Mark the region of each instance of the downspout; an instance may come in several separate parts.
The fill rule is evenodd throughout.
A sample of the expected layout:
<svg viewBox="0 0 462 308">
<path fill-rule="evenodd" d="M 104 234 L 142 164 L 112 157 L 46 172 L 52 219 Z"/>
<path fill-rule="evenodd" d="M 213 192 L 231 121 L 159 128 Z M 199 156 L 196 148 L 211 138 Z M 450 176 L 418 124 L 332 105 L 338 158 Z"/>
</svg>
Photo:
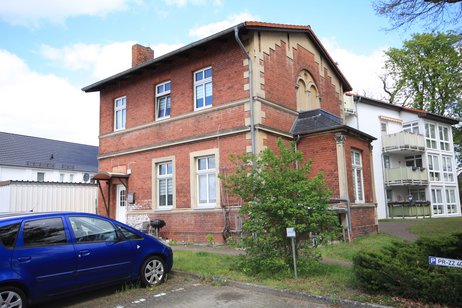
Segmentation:
<svg viewBox="0 0 462 308">
<path fill-rule="evenodd" d="M 299 135 L 296 135 L 294 139 L 295 143 L 295 151 L 298 151 L 298 143 L 300 142 L 301 138 L 302 137 L 298 134 Z M 299 160 L 295 161 L 295 168 L 298 169 L 299 167 L 298 161 Z"/>
<path fill-rule="evenodd" d="M 251 152 L 253 156 L 256 154 L 255 134 L 254 117 L 254 105 L 253 101 L 252 70 L 252 61 L 250 56 L 246 50 L 244 46 L 239 37 L 239 26 L 236 26 L 234 29 L 235 34 L 235 38 L 240 47 L 243 51 L 245 54 L 248 61 L 249 83 L 249 95 L 250 115 L 250 119 L 251 141 Z M 253 160 L 253 165 L 254 167 L 255 163 Z"/>
</svg>

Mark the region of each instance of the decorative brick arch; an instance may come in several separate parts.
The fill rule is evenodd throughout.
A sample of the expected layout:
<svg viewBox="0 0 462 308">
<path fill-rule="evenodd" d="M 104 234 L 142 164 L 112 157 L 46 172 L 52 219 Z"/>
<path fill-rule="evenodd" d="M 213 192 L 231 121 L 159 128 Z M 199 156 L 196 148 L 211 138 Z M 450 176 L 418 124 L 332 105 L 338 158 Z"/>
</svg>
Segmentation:
<svg viewBox="0 0 462 308">
<path fill-rule="evenodd" d="M 297 77 L 296 88 L 297 111 L 301 112 L 320 108 L 320 97 L 318 88 L 311 74 L 306 70 L 301 70 Z"/>
</svg>

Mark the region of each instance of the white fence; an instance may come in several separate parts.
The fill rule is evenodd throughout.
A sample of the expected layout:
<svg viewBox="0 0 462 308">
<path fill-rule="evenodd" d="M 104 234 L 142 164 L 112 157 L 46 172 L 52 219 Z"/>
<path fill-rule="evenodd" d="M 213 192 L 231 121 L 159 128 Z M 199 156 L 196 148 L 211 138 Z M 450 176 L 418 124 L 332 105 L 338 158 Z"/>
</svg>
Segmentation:
<svg viewBox="0 0 462 308">
<path fill-rule="evenodd" d="M 4 181 L 0 183 L 0 212 L 8 212 L 31 211 L 37 212 L 58 211 L 74 211 L 81 212 L 96 213 L 97 205 L 98 189 L 96 184 L 63 183 L 49 182 L 10 181 Z"/>
</svg>

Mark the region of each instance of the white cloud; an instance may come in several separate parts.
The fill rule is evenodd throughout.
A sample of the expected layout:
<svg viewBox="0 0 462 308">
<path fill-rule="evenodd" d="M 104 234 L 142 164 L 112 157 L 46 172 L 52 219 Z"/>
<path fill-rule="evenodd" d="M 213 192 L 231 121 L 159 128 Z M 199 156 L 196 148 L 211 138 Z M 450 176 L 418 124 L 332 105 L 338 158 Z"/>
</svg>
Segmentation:
<svg viewBox="0 0 462 308">
<path fill-rule="evenodd" d="M 15 25 L 21 25 L 37 27 L 42 21 L 47 21 L 53 23 L 60 23 L 70 17 L 82 15 L 104 15 L 110 12 L 122 10 L 126 9 L 130 3 L 136 3 L 140 0 L 80 0 L 76 1 L 72 0 L 16 0 L 16 1 L 2 0 L 0 7 L 0 18 L 9 23 Z"/>
<path fill-rule="evenodd" d="M 93 78 L 99 80 L 121 72 L 131 67 L 131 47 L 136 42 L 130 41 L 118 42 L 105 45 L 95 44 L 76 44 L 60 48 L 55 48 L 48 45 L 43 45 L 40 50 L 40 54 L 47 59 L 53 61 L 58 65 L 70 70 L 76 71 L 81 70 L 90 72 Z M 156 57 L 160 56 L 183 46 L 183 44 L 161 44 L 149 45 L 154 51 Z"/>
<path fill-rule="evenodd" d="M 381 48 L 376 50 L 369 54 L 363 55 L 359 55 L 338 46 L 337 42 L 331 38 L 327 38 L 321 39 L 324 46 L 328 51 L 331 56 L 338 64 L 339 68 L 353 87 L 353 91 L 360 95 L 378 99 L 382 99 L 386 96 L 383 90 L 382 83 L 379 78 L 383 71 L 384 60 L 384 56 L 383 52 L 388 48 Z"/>
<path fill-rule="evenodd" d="M 246 21 L 250 21 L 259 20 L 260 18 L 251 14 L 246 12 L 242 12 L 241 14 L 235 15 L 230 16 L 226 19 L 222 21 L 201 26 L 194 28 L 189 31 L 189 36 L 199 38 L 203 38 L 221 31 L 227 29 L 240 23 Z"/>
<path fill-rule="evenodd" d="M 188 4 L 195 5 L 203 5 L 210 4 L 214 6 L 222 6 L 223 4 L 223 0 L 164 0 L 164 1 L 167 5 L 174 6 L 181 8 L 187 6 Z"/>
<path fill-rule="evenodd" d="M 98 145 L 99 101 L 98 94 L 86 94 L 63 79 L 51 74 L 44 75 L 33 71 L 18 57 L 4 50 L 0 50 L 0 67 L 2 67 L 2 74 L 0 74 L 0 99 L 3 103 L 0 112 L 1 131 L 80 143 Z"/>
</svg>

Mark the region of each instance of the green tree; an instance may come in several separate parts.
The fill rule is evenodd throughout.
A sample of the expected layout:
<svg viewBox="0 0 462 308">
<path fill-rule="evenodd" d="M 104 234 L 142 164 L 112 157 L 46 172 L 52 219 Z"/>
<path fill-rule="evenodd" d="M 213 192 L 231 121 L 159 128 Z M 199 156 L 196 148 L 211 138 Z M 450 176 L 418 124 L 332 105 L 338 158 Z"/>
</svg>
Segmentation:
<svg viewBox="0 0 462 308">
<path fill-rule="evenodd" d="M 403 48 L 391 48 L 385 52 L 386 57 L 385 64 L 386 73 L 382 78 L 385 92 L 388 93 L 390 103 L 398 104 L 423 110 L 436 114 L 457 118 L 462 118 L 462 50 L 460 44 L 460 37 L 451 33 L 438 33 L 430 34 L 414 34 L 410 40 L 405 40 Z M 453 130 L 454 141 L 459 163 L 462 163 L 461 151 L 462 147 L 462 131 L 459 127 Z"/>
<path fill-rule="evenodd" d="M 462 57 L 461 48 L 457 46 L 458 36 L 451 34 L 437 33 L 435 34 L 414 34 L 410 40 L 405 40 L 403 48 L 391 48 L 385 52 L 386 57 L 385 64 L 386 74 L 384 80 L 385 90 L 390 96 L 390 103 L 396 103 L 428 111 L 434 114 L 459 117 L 461 113 L 462 89 Z M 390 80 L 394 82 L 386 82 Z"/>
<path fill-rule="evenodd" d="M 277 144 L 280 155 L 276 155 L 269 147 L 254 157 L 248 154 L 244 154 L 230 158 L 235 168 L 232 173 L 222 178 L 228 192 L 241 198 L 245 202 L 241 210 L 243 215 L 246 219 L 243 226 L 245 234 L 243 244 L 246 249 L 246 255 L 242 258 L 241 266 L 245 271 L 253 273 L 271 272 L 289 270 L 291 262 L 291 245 L 286 236 L 286 227 L 294 227 L 297 234 L 297 246 L 301 248 L 303 240 L 309 239 L 310 234 L 316 234 L 322 237 L 328 233 L 338 231 L 338 223 L 335 212 L 328 210 L 328 203 L 330 192 L 321 173 L 310 178 L 311 163 L 303 161 L 302 152 L 295 150 L 294 142 L 287 148 L 279 138 Z"/>
</svg>

